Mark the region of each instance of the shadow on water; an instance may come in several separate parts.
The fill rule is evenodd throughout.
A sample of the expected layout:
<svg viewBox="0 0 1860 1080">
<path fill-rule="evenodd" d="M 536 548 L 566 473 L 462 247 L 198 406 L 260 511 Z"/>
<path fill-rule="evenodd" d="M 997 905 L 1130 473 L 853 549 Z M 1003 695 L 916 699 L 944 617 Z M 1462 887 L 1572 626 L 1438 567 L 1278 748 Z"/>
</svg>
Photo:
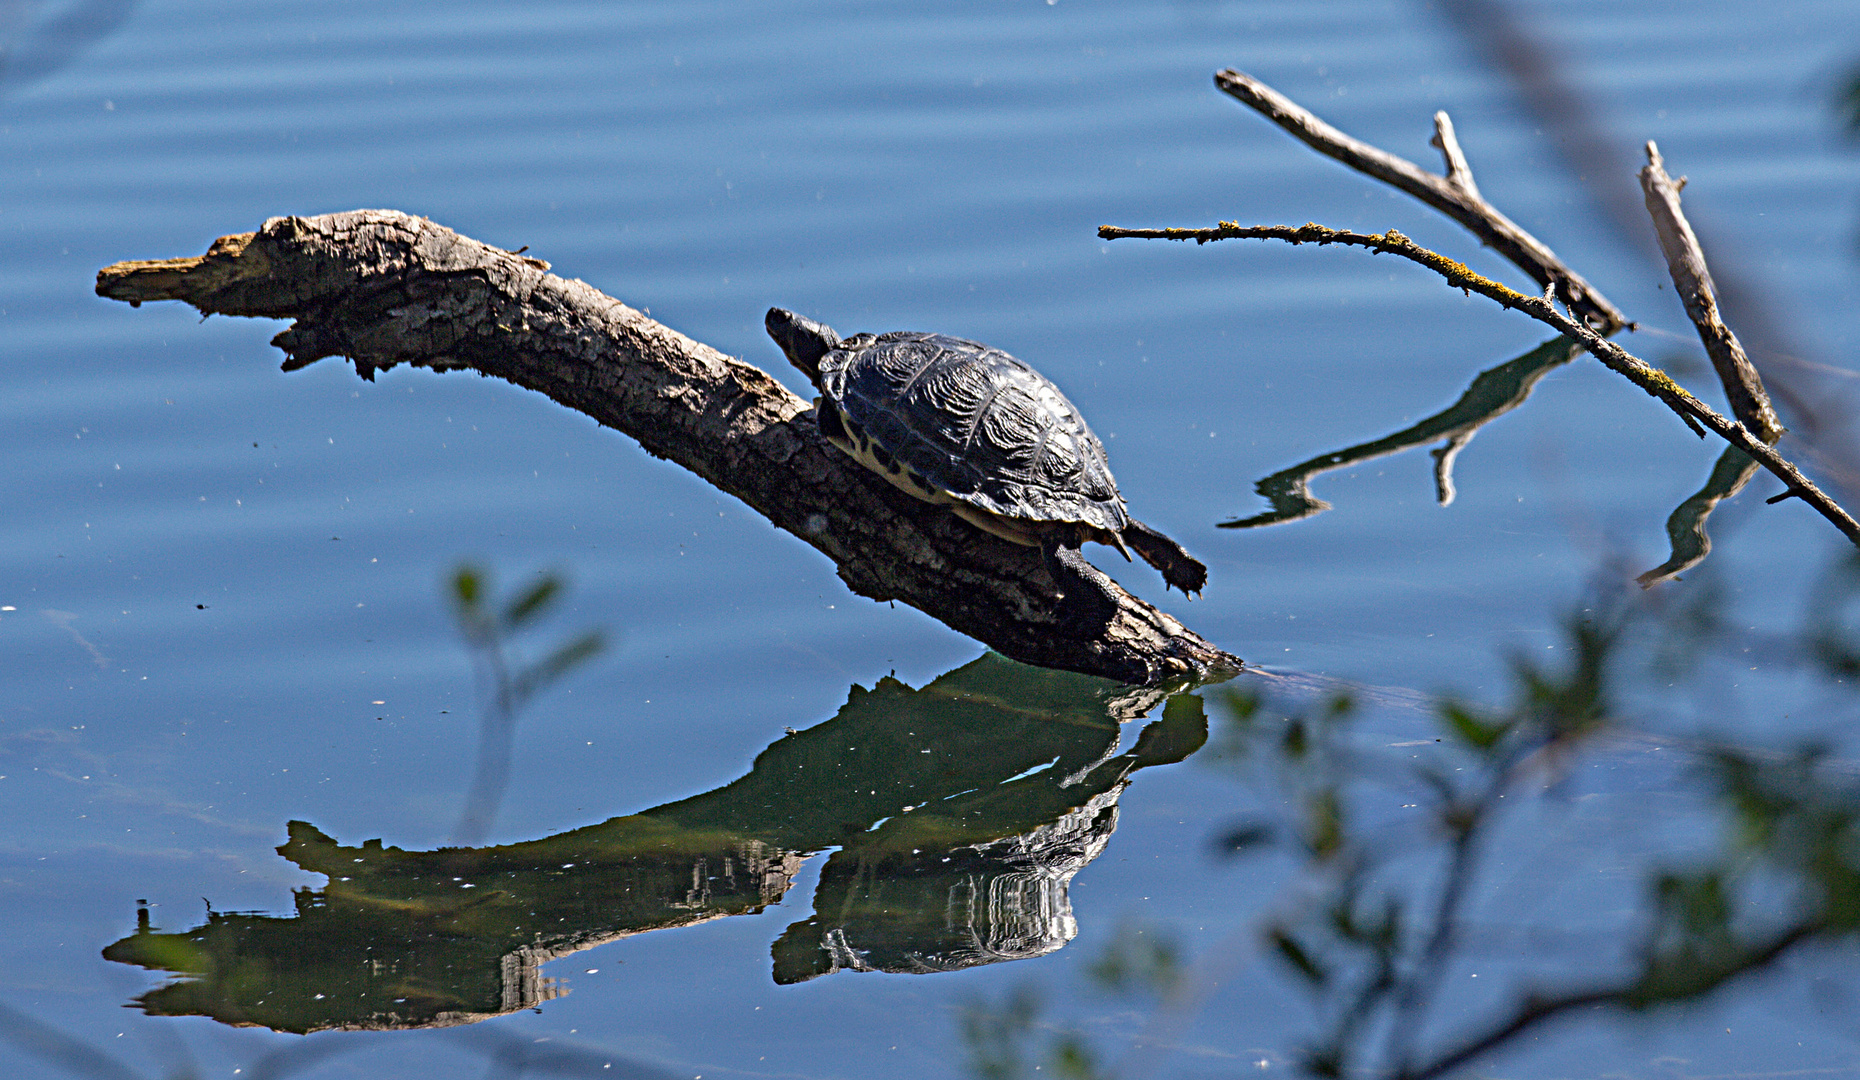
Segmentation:
<svg viewBox="0 0 1860 1080">
<path fill-rule="evenodd" d="M 838 971 L 938 972 L 1046 954 L 1062 947 L 1077 933 L 1067 893 L 1070 878 L 1103 851 L 1116 824 L 1118 799 L 1136 770 L 1186 759 L 1208 738 L 1201 698 L 1181 693 L 1121 752 L 1120 723 L 1149 713 L 1165 692 L 1025 666 L 988 654 L 918 690 L 888 677 L 869 690 L 855 686 L 836 717 L 769 745 L 746 776 L 713 791 L 559 835 L 505 846 L 407 851 L 373 841 L 346 847 L 306 822 L 292 822 L 280 854 L 304 869 L 329 876 L 326 887 L 299 891 L 291 915 L 212 912 L 192 930 L 165 932 L 147 924 L 103 950 L 107 959 L 184 976 L 136 999 L 150 1015 L 206 1015 L 226 1023 L 295 1031 L 452 1026 L 535 1006 L 563 992 L 538 970 L 542 962 L 629 935 L 760 911 L 782 899 L 809 855 L 834 848 L 822 872 L 811 915 L 789 926 L 772 948 L 774 981 L 790 984 Z"/>
</svg>

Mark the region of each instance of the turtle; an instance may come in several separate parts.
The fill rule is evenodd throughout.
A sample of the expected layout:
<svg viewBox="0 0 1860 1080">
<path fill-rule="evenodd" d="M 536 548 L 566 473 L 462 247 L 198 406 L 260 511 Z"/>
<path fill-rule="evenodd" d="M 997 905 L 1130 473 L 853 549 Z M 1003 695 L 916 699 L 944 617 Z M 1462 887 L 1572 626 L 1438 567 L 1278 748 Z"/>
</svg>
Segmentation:
<svg viewBox="0 0 1860 1080">
<path fill-rule="evenodd" d="M 1133 550 L 1161 573 L 1166 583 L 1192 597 L 1206 585 L 1207 568 L 1170 538 L 1130 516 L 1108 466 L 1103 446 L 1076 408 L 1050 380 L 1004 351 L 962 338 L 919 332 L 862 333 L 843 340 L 828 326 L 782 308 L 771 308 L 764 319 L 768 333 L 820 392 L 814 407 L 820 431 L 829 442 L 913 497 L 946 507 L 974 526 L 1016 544 L 1037 547 L 1063 596 L 1081 584 L 1101 591 L 1078 549 L 1088 540 L 1114 547 L 1128 559 Z"/>
</svg>

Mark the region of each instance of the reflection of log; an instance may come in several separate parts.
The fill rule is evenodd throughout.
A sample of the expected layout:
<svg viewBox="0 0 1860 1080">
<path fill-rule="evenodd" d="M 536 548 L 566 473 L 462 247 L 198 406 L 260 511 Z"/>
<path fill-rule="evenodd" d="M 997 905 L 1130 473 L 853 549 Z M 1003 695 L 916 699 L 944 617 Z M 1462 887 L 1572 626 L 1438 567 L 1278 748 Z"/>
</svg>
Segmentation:
<svg viewBox="0 0 1860 1080">
<path fill-rule="evenodd" d="M 1104 851 L 1117 824 L 1117 802 L 1137 769 L 1180 761 L 1202 748 L 1208 737 L 1207 718 L 1199 697 L 1178 694 L 1125 754 L 1113 754 L 1118 743 L 1109 740 L 1091 760 L 1092 741 L 1082 737 L 1048 765 L 996 786 L 938 799 L 847 839 L 822 870 L 810 917 L 789 927 L 772 948 L 777 983 L 799 982 L 838 971 L 883 971 L 926 974 L 1043 955 L 1065 946 L 1078 933 L 1067 890 L 1073 877 Z M 976 683 L 966 668 L 919 692 L 924 698 L 946 683 L 951 691 Z M 922 713 L 906 722 L 921 731 Z"/>
<path fill-rule="evenodd" d="M 105 948 L 103 956 L 114 961 L 190 974 L 142 995 L 137 1003 L 154 1015 L 208 1015 L 224 1023 L 298 1032 L 452 1026 L 539 1005 L 564 991 L 538 969 L 546 961 L 635 933 L 693 925 L 728 915 L 757 913 L 783 897 L 804 859 L 753 840 L 658 829 L 634 819 L 619 819 L 635 827 L 608 828 L 592 842 L 573 835 L 505 848 L 408 852 L 373 841 L 358 848 L 342 847 L 308 823 L 294 822 L 280 852 L 301 866 L 330 876 L 328 887 L 297 892 L 295 916 L 210 912 L 204 925 L 175 933 L 146 928 Z"/>
<path fill-rule="evenodd" d="M 1064 945 L 1073 933 L 1066 885 L 1102 849 L 1116 821 L 1116 799 L 1138 769 L 1182 760 L 1207 741 L 1207 720 L 1199 697 L 1177 694 L 1122 754 L 1120 723 L 1148 713 L 1166 692 L 1018 665 L 990 653 L 916 691 L 889 677 L 868 690 L 855 686 L 833 720 L 779 739 L 759 755 L 750 773 L 713 791 L 558 835 L 499 847 L 408 851 L 373 841 L 345 847 L 305 822 L 294 822 L 280 854 L 329 883 L 297 892 L 292 915 L 212 912 L 195 928 L 164 932 L 147 924 L 103 950 L 107 959 L 183 975 L 136 999 L 150 1014 L 210 1016 L 225 1023 L 298 1031 L 446 1026 L 536 1005 L 564 991 L 537 969 L 546 961 L 631 935 L 760 911 L 785 895 L 809 852 L 836 847 L 808 919 L 790 928 L 775 948 L 775 978 L 784 982 L 863 966 L 923 972 L 1036 955 Z"/>
<path fill-rule="evenodd" d="M 1049 825 L 974 845 L 900 848 L 895 839 L 873 851 L 850 847 L 834 854 L 822 871 L 812 916 L 790 926 L 772 948 L 775 982 L 794 983 L 841 971 L 879 971 L 924 974 L 1041 956 L 1066 946 L 1078 933 L 1067 890 L 1074 875 L 1103 852 L 1117 823 L 1117 806 L 1130 765 L 1120 761 L 1094 771 L 1091 786 L 1107 788 Z M 957 809 L 972 813 L 979 809 L 966 804 Z"/>
<path fill-rule="evenodd" d="M 827 555 L 851 590 L 876 600 L 900 600 L 1018 660 L 1134 682 L 1231 673 L 1241 662 L 1106 580 L 1107 607 L 1092 619 L 1061 618 L 1039 552 L 996 539 L 891 487 L 825 442 L 807 416 L 808 405 L 761 370 L 692 340 L 584 284 L 549 275 L 543 262 L 470 240 L 431 222 L 392 211 L 359 211 L 312 218 L 272 218 L 259 232 L 221 238 L 204 257 L 121 263 L 99 272 L 98 294 L 132 303 L 178 298 L 208 313 L 295 319 L 273 342 L 288 354 L 287 371 L 329 356 L 348 356 L 364 379 L 402 362 L 438 370 L 471 369 L 533 389 L 637 439 L 648 452 L 688 468 Z"/>
</svg>

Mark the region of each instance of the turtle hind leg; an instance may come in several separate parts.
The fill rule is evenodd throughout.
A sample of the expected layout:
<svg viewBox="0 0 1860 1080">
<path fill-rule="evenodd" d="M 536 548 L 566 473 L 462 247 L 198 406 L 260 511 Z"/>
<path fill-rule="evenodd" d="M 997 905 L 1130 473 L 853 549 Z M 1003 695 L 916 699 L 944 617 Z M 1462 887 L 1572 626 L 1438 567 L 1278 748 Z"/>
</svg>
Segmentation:
<svg viewBox="0 0 1860 1080">
<path fill-rule="evenodd" d="M 1132 519 L 1122 534 L 1122 539 L 1148 563 L 1162 574 L 1167 584 L 1189 595 L 1201 592 L 1206 584 L 1207 572 L 1205 565 L 1186 552 L 1179 544 L 1148 526 Z"/>
<path fill-rule="evenodd" d="M 1048 539 L 1039 546 L 1045 566 L 1061 594 L 1056 613 L 1063 619 L 1097 625 L 1107 624 L 1115 614 L 1118 604 L 1116 595 L 1109 586 L 1109 579 L 1082 557 L 1075 538 L 1069 543 L 1059 539 Z"/>
</svg>

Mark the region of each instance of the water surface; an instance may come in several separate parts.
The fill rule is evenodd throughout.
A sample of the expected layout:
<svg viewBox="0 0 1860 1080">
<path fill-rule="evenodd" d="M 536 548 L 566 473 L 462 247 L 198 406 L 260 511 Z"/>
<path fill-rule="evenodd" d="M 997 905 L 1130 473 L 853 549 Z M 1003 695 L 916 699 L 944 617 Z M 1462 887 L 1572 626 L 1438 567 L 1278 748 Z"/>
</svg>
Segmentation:
<svg viewBox="0 0 1860 1080">
<path fill-rule="evenodd" d="M 338 844 L 431 852 L 449 837 L 472 773 L 476 715 L 468 657 L 448 616 L 440 581 L 466 558 L 492 568 L 505 588 L 557 569 L 574 583 L 567 605 L 527 647 L 603 625 L 614 645 L 523 713 L 511 789 L 489 842 L 528 845 L 723 789 L 886 678 L 917 689 L 977 660 L 981 648 L 917 613 L 852 597 L 819 556 L 700 481 L 535 395 L 471 375 L 394 370 L 367 384 L 333 360 L 284 376 L 268 325 L 97 300 L 90 282 L 107 262 L 190 254 L 272 216 L 391 206 L 535 256 L 803 389 L 760 327 L 771 303 L 856 330 L 935 329 L 1002 346 L 1057 380 L 1104 438 L 1131 509 L 1209 563 L 1210 589 L 1191 604 L 1102 549 L 1095 561 L 1212 640 L 1271 671 L 1385 687 L 1375 724 L 1388 742 L 1430 737 L 1428 693 L 1504 694 L 1508 650 L 1554 653 L 1562 616 L 1609 558 L 1637 572 L 1665 558 L 1664 517 L 1701 483 L 1717 453 L 1635 389 L 1584 359 L 1557 368 L 1461 454 L 1455 503 L 1436 507 L 1429 458 L 1416 449 L 1313 480 L 1330 512 L 1269 530 L 1214 528 L 1265 509 L 1253 481 L 1314 456 L 1388 435 L 1451 405 L 1476 375 L 1542 343 L 1540 329 L 1389 259 L 1330 249 L 1098 241 L 1099 223 L 1209 225 L 1221 218 L 1401 230 L 1507 280 L 1520 279 L 1431 213 L 1320 158 L 1212 89 L 1218 67 L 1254 72 L 1354 134 L 1430 165 L 1431 113 L 1450 109 L 1485 192 L 1647 326 L 1627 347 L 1663 363 L 1698 353 L 1662 273 L 1598 209 L 1508 80 L 1450 22 L 1420 5 L 975 1 L 952 4 L 218 4 L 151 0 L 128 7 L 20 3 L 0 11 L 0 434 L 9 466 L 0 482 L 0 821 L 0 1003 L 151 1074 L 228 1075 L 285 1046 L 322 1047 L 293 1074 L 387 1076 L 482 1067 L 502 1040 L 550 1040 L 678 1075 L 929 1076 L 963 1072 L 960 1010 L 1033 984 L 1054 1017 L 1129 1043 L 1149 1013 L 1090 993 L 1088 967 L 1124 926 L 1151 926 L 1226 964 L 1217 990 L 1153 1066 L 1182 1077 L 1288 1065 L 1305 1016 L 1290 983 L 1247 944 L 1288 869 L 1211 860 L 1207 838 L 1255 795 L 1201 755 L 1117 777 L 1115 830 L 1092 859 L 1074 858 L 1061 920 L 1023 958 L 928 974 L 852 973 L 778 983 L 787 929 L 828 923 L 857 836 L 757 837 L 798 858 L 767 907 L 614 940 L 541 964 L 557 994 L 460 1030 L 291 1035 L 123 1008 L 167 979 L 101 953 L 135 932 L 138 899 L 160 932 L 183 934 L 231 912 L 275 921 L 327 879 L 277 854 L 297 820 Z M 1839 363 L 1860 340 L 1852 241 L 1860 169 L 1822 103 L 1833 78 L 1860 48 L 1860 10 L 1808 0 L 1768 5 L 1525 5 L 1617 140 L 1657 139 L 1722 256 L 1737 259 L 1811 358 Z M 1613 869 L 1703 835 L 1673 769 L 1626 757 L 1555 830 L 1507 859 L 1495 896 L 1551 936 L 1622 926 L 1632 894 Z M 1852 1044 L 1791 985 L 1768 1000 L 1739 996 L 1637 1035 L 1607 1022 L 1576 1024 L 1511 1063 L 1520 1075 L 1649 1075 L 1673 1055 L 1697 1069 L 1860 1069 Z M 1763 477 L 1720 510 L 1710 571 L 1742 626 L 1791 628 L 1837 538 Z M 1778 741 L 1816 725 L 1789 675 L 1732 673 L 1671 708 Z M 1081 764 L 1136 754 L 1143 720 L 1101 733 Z M 1585 959 L 1514 942 L 1492 948 L 1497 971 L 1530 955 Z M 46 1066 L 13 1041 L 0 1058 L 24 1074 Z M 1670 834 L 1622 830 L 1672 809 Z"/>
</svg>

